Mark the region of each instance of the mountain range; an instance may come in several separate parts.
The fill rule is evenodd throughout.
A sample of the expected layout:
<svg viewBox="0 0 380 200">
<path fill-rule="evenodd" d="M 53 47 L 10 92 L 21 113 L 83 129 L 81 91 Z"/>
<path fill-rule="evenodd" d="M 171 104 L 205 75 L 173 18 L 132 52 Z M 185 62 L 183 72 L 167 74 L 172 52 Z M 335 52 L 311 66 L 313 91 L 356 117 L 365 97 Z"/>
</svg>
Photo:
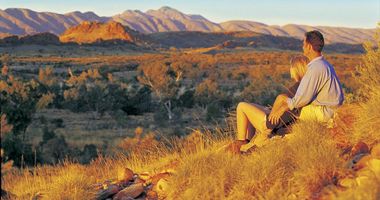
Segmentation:
<svg viewBox="0 0 380 200">
<path fill-rule="evenodd" d="M 81 12 L 77 11 L 64 14 L 60 14 L 49 12 L 37 12 L 32 10 L 21 8 L 10 8 L 3 10 L 0 9 L 0 36 L 18 35 L 37 34 L 35 33 L 50 32 L 59 36 L 71 27 L 78 25 L 85 21 L 98 22 L 105 22 L 114 21 L 142 33 L 150 33 L 180 31 L 220 32 L 225 32 L 248 31 L 275 36 L 293 37 L 302 40 L 304 32 L 311 30 L 319 30 L 324 34 L 327 44 L 332 43 L 361 44 L 366 40 L 373 40 L 375 29 L 350 28 L 340 27 L 314 26 L 290 24 L 282 26 L 272 25 L 251 21 L 228 21 L 220 23 L 213 22 L 200 15 L 185 14 L 175 9 L 165 6 L 155 10 L 149 10 L 145 12 L 137 10 L 127 10 L 123 13 L 108 17 L 99 16 L 93 12 Z"/>
</svg>

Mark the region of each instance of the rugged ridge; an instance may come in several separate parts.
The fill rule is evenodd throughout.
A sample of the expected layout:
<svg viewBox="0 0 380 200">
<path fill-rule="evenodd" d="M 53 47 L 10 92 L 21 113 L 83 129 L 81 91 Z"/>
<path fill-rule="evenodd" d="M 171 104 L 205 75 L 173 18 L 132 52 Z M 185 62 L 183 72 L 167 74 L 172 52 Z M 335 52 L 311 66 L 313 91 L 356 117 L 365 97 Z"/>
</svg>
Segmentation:
<svg viewBox="0 0 380 200">
<path fill-rule="evenodd" d="M 8 33 L 18 35 L 22 35 L 39 33 L 44 32 L 50 32 L 58 35 L 62 33 L 67 29 L 71 27 L 79 24 L 84 21 L 95 21 L 104 22 L 110 19 L 106 17 L 98 17 L 95 13 L 91 12 L 87 12 L 83 13 L 79 12 L 73 12 L 65 14 L 58 14 L 50 12 L 36 12 L 28 9 L 16 8 L 9 8 L 4 10 L 0 10 L 0 32 L 4 33 Z"/>
<path fill-rule="evenodd" d="M 0 9 L 0 35 L 7 33 L 19 35 L 32 34 L 43 32 L 50 32 L 59 35 L 69 28 L 77 25 L 85 21 L 93 21 L 100 22 L 115 21 L 120 23 L 142 33 L 149 33 L 175 31 L 191 31 L 214 32 L 239 31 L 249 31 L 276 36 L 294 37 L 302 40 L 304 32 L 315 29 L 320 30 L 326 37 L 326 43 L 336 43 L 359 44 L 366 40 L 373 40 L 375 29 L 350 28 L 338 27 L 313 26 L 289 24 L 284 26 L 269 25 L 262 23 L 251 21 L 229 21 L 221 23 L 216 23 L 209 20 L 200 15 L 185 14 L 175 9 L 165 6 L 157 10 L 149 10 L 145 12 L 137 10 L 126 10 L 125 12 L 109 17 L 101 17 L 92 12 L 87 12 L 83 13 L 78 11 L 64 14 L 59 14 L 48 12 L 36 12 L 28 9 L 14 8 L 10 8 L 3 10 Z"/>
<path fill-rule="evenodd" d="M 113 40 L 114 41 L 131 42 L 132 44 L 135 40 L 133 34 L 137 35 L 136 32 L 129 28 L 124 26 L 120 23 L 112 21 L 106 23 L 96 22 L 91 22 L 85 21 L 78 25 L 68 29 L 59 37 L 61 42 L 65 43 L 69 42 L 73 42 L 81 44 L 84 43 L 90 43 Z"/>
<path fill-rule="evenodd" d="M 58 36 L 55 35 L 51 33 L 45 33 L 47 32 L 43 33 L 39 33 L 31 35 L 22 36 L 20 37 L 16 35 L 13 35 L 5 37 L 1 39 L 0 40 L 0 47 L 3 46 L 25 45 L 59 45 L 60 43 Z"/>
</svg>

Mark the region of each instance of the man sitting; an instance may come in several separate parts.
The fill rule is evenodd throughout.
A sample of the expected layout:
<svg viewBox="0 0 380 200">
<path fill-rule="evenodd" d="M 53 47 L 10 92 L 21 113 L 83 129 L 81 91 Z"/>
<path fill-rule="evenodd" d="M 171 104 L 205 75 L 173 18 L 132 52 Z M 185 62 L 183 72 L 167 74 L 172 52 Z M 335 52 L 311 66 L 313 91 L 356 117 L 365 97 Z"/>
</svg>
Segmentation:
<svg viewBox="0 0 380 200">
<path fill-rule="evenodd" d="M 324 39 L 322 34 L 318 31 L 311 31 L 306 33 L 303 43 L 303 53 L 310 61 L 307 65 L 306 73 L 302 78 L 294 96 L 290 97 L 287 95 L 279 95 L 276 99 L 276 103 L 270 112 L 269 116 L 265 116 L 266 109 L 261 106 L 255 104 L 239 103 L 237 111 L 242 110 L 243 105 L 250 108 L 245 108 L 246 112 L 243 110 L 244 115 L 257 131 L 258 129 L 263 131 L 255 132 L 256 136 L 248 143 L 246 139 L 242 139 L 245 127 L 249 127 L 245 121 L 239 119 L 239 114 L 237 118 L 238 129 L 238 137 L 236 141 L 229 146 L 229 149 L 238 149 L 243 151 L 247 151 L 252 147 L 265 145 L 272 130 L 268 126 L 268 124 L 278 124 L 281 118 L 286 111 L 302 108 L 299 118 L 301 120 L 309 120 L 318 121 L 326 124 L 332 127 L 332 120 L 334 116 L 335 110 L 338 106 L 342 105 L 344 98 L 342 88 L 339 80 L 332 65 L 326 61 L 322 55 L 322 51 L 324 46 Z M 239 126 L 240 121 L 245 122 Z"/>
<path fill-rule="evenodd" d="M 332 120 L 334 116 L 336 108 L 342 104 L 344 99 L 342 88 L 339 80 L 332 65 L 323 57 L 322 52 L 324 45 L 324 39 L 322 34 L 318 31 L 312 31 L 305 33 L 305 38 L 303 42 L 303 54 L 310 59 L 306 73 L 302 79 L 295 95 L 291 98 L 284 96 L 280 97 L 282 103 L 278 109 L 273 109 L 268 117 L 271 122 L 277 122 L 283 113 L 288 110 L 292 110 L 295 108 L 302 108 L 299 120 L 313 120 L 325 123 L 329 126 L 332 126 Z"/>
</svg>

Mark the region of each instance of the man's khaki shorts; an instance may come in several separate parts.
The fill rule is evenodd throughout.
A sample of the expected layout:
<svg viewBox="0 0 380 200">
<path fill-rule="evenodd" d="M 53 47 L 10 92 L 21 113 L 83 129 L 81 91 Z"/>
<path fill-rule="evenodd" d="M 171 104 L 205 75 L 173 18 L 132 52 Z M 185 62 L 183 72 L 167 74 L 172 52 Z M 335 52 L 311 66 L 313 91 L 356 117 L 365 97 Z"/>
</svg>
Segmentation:
<svg viewBox="0 0 380 200">
<path fill-rule="evenodd" d="M 322 123 L 326 123 L 328 127 L 332 127 L 333 125 L 333 121 L 335 113 L 334 110 L 326 106 L 310 105 L 306 105 L 308 106 L 303 107 L 301 111 L 301 113 L 299 119 L 303 121 L 317 121 Z"/>
</svg>

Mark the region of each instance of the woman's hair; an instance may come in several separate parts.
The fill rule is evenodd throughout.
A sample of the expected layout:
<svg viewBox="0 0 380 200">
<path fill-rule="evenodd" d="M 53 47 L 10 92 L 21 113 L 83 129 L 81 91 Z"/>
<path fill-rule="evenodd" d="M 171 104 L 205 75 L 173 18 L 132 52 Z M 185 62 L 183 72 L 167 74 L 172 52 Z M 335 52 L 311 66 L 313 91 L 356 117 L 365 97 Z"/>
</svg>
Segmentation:
<svg viewBox="0 0 380 200">
<path fill-rule="evenodd" d="M 298 55 L 300 56 L 298 56 L 293 57 L 290 61 L 290 72 L 291 78 L 297 80 L 295 81 L 300 81 L 305 74 L 307 70 L 307 64 L 309 63 L 309 59 L 305 56 Z"/>
</svg>

